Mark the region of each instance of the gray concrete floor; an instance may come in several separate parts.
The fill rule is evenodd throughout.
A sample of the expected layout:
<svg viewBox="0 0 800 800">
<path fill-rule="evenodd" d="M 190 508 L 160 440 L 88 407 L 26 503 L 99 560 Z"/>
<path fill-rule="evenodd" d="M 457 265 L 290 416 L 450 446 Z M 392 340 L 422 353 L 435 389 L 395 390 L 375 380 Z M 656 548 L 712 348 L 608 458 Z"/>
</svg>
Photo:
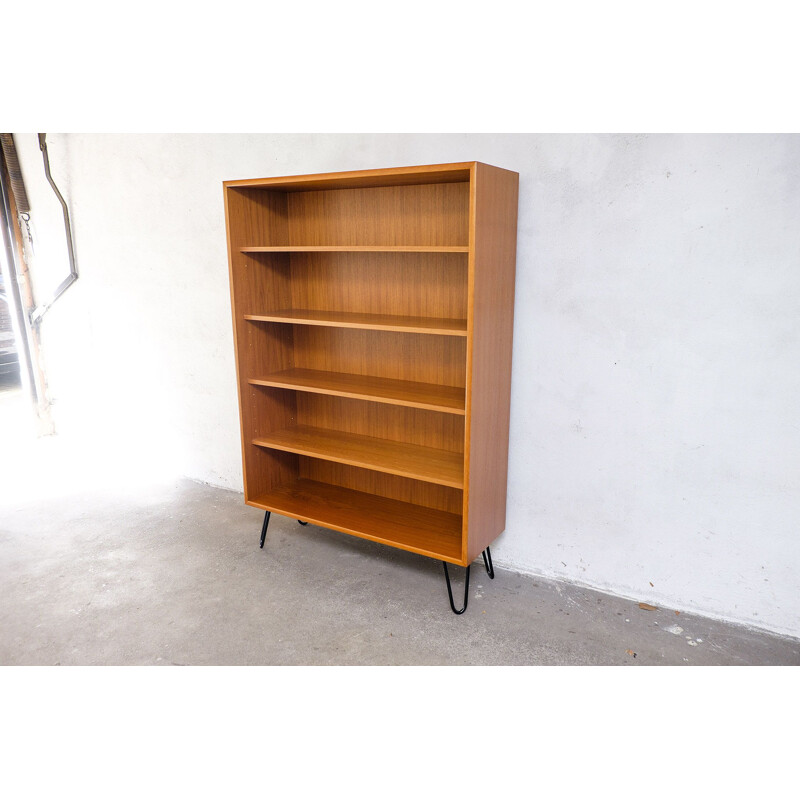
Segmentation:
<svg viewBox="0 0 800 800">
<path fill-rule="evenodd" d="M 0 513 L 0 663 L 6 665 L 755 665 L 800 664 L 800 642 L 666 609 L 646 612 L 629 600 L 496 568 L 497 578 L 489 581 L 481 561 L 473 564 L 468 611 L 457 618 L 449 609 L 441 564 L 432 560 L 273 515 L 264 551 L 257 548 L 262 514 L 244 505 L 241 495 L 184 480 L 127 492 L 108 490 L 6 498 Z M 464 570 L 453 568 L 457 597 Z"/>
</svg>

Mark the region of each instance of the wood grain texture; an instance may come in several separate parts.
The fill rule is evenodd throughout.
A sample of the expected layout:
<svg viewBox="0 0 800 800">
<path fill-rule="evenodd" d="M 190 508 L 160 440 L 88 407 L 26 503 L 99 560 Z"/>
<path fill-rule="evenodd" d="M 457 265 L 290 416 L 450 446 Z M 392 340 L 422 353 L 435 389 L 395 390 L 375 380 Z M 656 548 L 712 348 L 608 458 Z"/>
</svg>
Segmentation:
<svg viewBox="0 0 800 800">
<path fill-rule="evenodd" d="M 244 313 L 257 309 L 262 297 L 269 296 L 280 302 L 291 303 L 288 255 L 271 255 L 272 268 L 265 268 L 265 264 L 239 252 L 243 241 L 253 240 L 254 232 L 277 230 L 277 235 L 285 236 L 285 203 L 267 192 L 256 202 L 246 193 L 225 191 L 224 195 L 228 244 L 229 271 L 238 392 L 242 437 L 243 473 L 245 500 L 279 482 L 285 482 L 297 468 L 296 459 L 266 459 L 250 444 L 252 437 L 289 423 L 297 415 L 291 398 L 284 398 L 278 403 L 274 397 L 264 400 L 248 382 L 249 377 L 291 367 L 292 327 L 284 325 L 267 325 L 255 326 L 245 321 Z"/>
<path fill-rule="evenodd" d="M 402 167 L 315 174 L 225 181 L 224 187 L 269 189 L 287 192 L 337 188 L 335 189 L 391 186 L 456 182 L 464 182 L 470 180 L 470 171 L 474 162 Z"/>
<path fill-rule="evenodd" d="M 436 411 L 315 393 L 285 392 L 294 395 L 298 424 L 373 437 L 379 439 L 411 444 L 463 454 L 464 446 L 465 416 L 446 414 Z M 281 393 L 279 389 L 262 388 L 263 392 Z"/>
<path fill-rule="evenodd" d="M 295 425 L 252 439 L 255 445 L 323 459 L 462 489 L 463 483 L 463 456 L 457 453 L 355 434 L 299 425 Z"/>
<path fill-rule="evenodd" d="M 505 528 L 512 342 L 513 325 L 518 189 L 518 174 L 476 162 L 473 173 L 471 208 L 471 255 L 469 269 L 469 292 L 467 374 L 464 518 L 467 535 L 464 540 L 464 561 L 470 564 Z"/>
<path fill-rule="evenodd" d="M 245 314 L 244 319 L 255 322 L 281 322 L 302 325 L 310 325 L 362 329 L 394 331 L 452 336 L 467 336 L 467 320 L 453 319 L 444 319 L 376 314 L 285 308 L 259 314 Z"/>
<path fill-rule="evenodd" d="M 467 301 L 468 256 L 463 254 L 373 253 L 334 253 L 312 254 L 305 253 L 289 255 L 292 308 L 429 318 L 467 320 Z"/>
<path fill-rule="evenodd" d="M 288 198 L 284 192 L 259 189 L 225 189 L 226 204 L 229 210 L 229 222 L 228 231 L 234 253 L 247 246 L 272 246 L 288 243 Z"/>
<path fill-rule="evenodd" d="M 298 192 L 288 195 L 288 245 L 389 246 L 405 246 L 468 247 L 469 184 L 465 182 Z"/>
<path fill-rule="evenodd" d="M 457 515 L 461 518 L 463 503 L 463 491 L 455 488 L 334 462 L 302 456 L 297 456 L 300 477 L 417 505 L 440 510 Z"/>
<path fill-rule="evenodd" d="M 466 386 L 466 336 L 435 336 L 402 332 L 296 325 L 293 334 L 293 347 L 294 365 L 300 368 L 314 369 L 460 387 Z"/>
<path fill-rule="evenodd" d="M 251 384 L 278 387 L 385 403 L 434 410 L 461 415 L 465 415 L 465 390 L 461 388 L 336 372 L 291 368 L 248 380 Z"/>
<path fill-rule="evenodd" d="M 305 479 L 295 479 L 272 489 L 250 501 L 251 505 L 350 534 L 453 563 L 461 563 L 461 519 L 459 515 Z"/>
</svg>

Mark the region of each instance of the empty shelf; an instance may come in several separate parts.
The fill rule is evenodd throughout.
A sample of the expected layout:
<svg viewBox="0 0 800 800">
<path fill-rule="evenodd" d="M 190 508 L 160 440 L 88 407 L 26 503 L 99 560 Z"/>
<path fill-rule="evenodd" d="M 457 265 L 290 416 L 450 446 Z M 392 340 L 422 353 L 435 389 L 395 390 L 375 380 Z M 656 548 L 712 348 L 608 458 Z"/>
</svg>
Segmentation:
<svg viewBox="0 0 800 800">
<path fill-rule="evenodd" d="M 463 454 L 439 449 L 328 429 L 298 425 L 261 436 L 252 440 L 253 445 L 285 451 L 437 484 L 463 489 Z"/>
<path fill-rule="evenodd" d="M 308 392 L 354 398 L 384 403 L 439 411 L 461 415 L 465 415 L 465 392 L 463 388 L 352 374 L 296 368 L 292 368 L 249 380 L 249 384 L 291 389 Z"/>
<path fill-rule="evenodd" d="M 302 520 L 417 553 L 457 563 L 462 563 L 462 517 L 458 515 L 337 486 L 304 479 L 295 479 L 248 501 L 253 505 Z"/>
<path fill-rule="evenodd" d="M 322 252 L 382 252 L 401 253 L 405 252 L 416 253 L 469 253 L 469 246 L 436 246 L 414 245 L 309 245 L 286 245 L 282 246 L 252 246 L 239 248 L 241 253 Z"/>
<path fill-rule="evenodd" d="M 467 336 L 467 320 L 417 317 L 301 309 L 283 309 L 262 314 L 244 314 L 245 320 L 350 328 L 393 331 L 458 336 Z"/>
</svg>

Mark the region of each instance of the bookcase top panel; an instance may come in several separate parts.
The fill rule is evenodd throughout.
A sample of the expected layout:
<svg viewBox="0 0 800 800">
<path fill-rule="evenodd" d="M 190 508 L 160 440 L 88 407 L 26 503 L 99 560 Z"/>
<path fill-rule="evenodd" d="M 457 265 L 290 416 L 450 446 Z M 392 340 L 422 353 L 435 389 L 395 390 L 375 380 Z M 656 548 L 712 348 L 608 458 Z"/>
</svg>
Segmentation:
<svg viewBox="0 0 800 800">
<path fill-rule="evenodd" d="M 463 162 L 457 163 L 329 173 L 227 181 L 223 183 L 226 188 L 263 188 L 286 192 L 385 186 L 415 185 L 437 183 L 460 183 L 469 181 L 472 168 L 477 162 Z"/>
</svg>

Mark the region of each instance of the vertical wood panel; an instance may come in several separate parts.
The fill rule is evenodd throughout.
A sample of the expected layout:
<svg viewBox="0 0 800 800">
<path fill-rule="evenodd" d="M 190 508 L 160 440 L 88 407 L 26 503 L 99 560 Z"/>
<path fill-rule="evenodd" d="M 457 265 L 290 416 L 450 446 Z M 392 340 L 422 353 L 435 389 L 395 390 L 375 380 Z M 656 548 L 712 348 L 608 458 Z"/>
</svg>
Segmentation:
<svg viewBox="0 0 800 800">
<path fill-rule="evenodd" d="M 474 183 L 471 212 L 471 245 L 468 330 L 467 428 L 464 521 L 467 532 L 464 555 L 466 563 L 471 563 L 505 528 L 508 456 L 508 448 L 518 193 L 518 174 L 479 163 L 475 164 L 473 176 Z"/>
<path fill-rule="evenodd" d="M 468 237 L 468 183 L 441 183 L 435 184 L 297 192 L 288 194 L 288 240 L 285 245 L 466 245 Z"/>
<path fill-rule="evenodd" d="M 300 456 L 299 461 L 300 477 L 344 487 L 425 507 L 460 515 L 462 511 L 463 493 L 460 489 L 429 483 L 348 465 Z"/>
<path fill-rule="evenodd" d="M 291 255 L 292 302 L 294 308 L 456 319 L 466 319 L 468 262 L 467 254 L 409 253 L 306 253 Z"/>
<path fill-rule="evenodd" d="M 369 436 L 382 439 L 419 445 L 459 453 L 463 452 L 465 417 L 458 415 L 448 414 L 429 410 L 376 403 L 362 400 L 264 387 L 260 387 L 263 391 L 297 394 L 297 424 Z"/>
<path fill-rule="evenodd" d="M 297 457 L 270 457 L 250 444 L 254 431 L 268 432 L 276 427 L 283 427 L 296 414 L 293 397 L 277 403 L 259 394 L 256 388 L 247 383 L 248 379 L 270 371 L 292 367 L 292 326 L 269 324 L 254 324 L 243 319 L 245 313 L 255 313 L 267 302 L 289 303 L 291 295 L 289 281 L 289 256 L 285 254 L 271 254 L 268 263 L 240 253 L 238 249 L 256 236 L 269 243 L 269 238 L 286 236 L 285 196 L 274 193 L 263 193 L 254 201 L 252 190 L 234 190 L 225 188 L 224 192 L 228 249 L 232 315 L 242 439 L 243 474 L 245 499 L 249 500 L 286 479 L 293 464 L 296 472 Z"/>
<path fill-rule="evenodd" d="M 294 332 L 294 367 L 322 370 L 462 387 L 466 384 L 466 341 L 464 337 L 430 335 L 296 325 Z"/>
</svg>

